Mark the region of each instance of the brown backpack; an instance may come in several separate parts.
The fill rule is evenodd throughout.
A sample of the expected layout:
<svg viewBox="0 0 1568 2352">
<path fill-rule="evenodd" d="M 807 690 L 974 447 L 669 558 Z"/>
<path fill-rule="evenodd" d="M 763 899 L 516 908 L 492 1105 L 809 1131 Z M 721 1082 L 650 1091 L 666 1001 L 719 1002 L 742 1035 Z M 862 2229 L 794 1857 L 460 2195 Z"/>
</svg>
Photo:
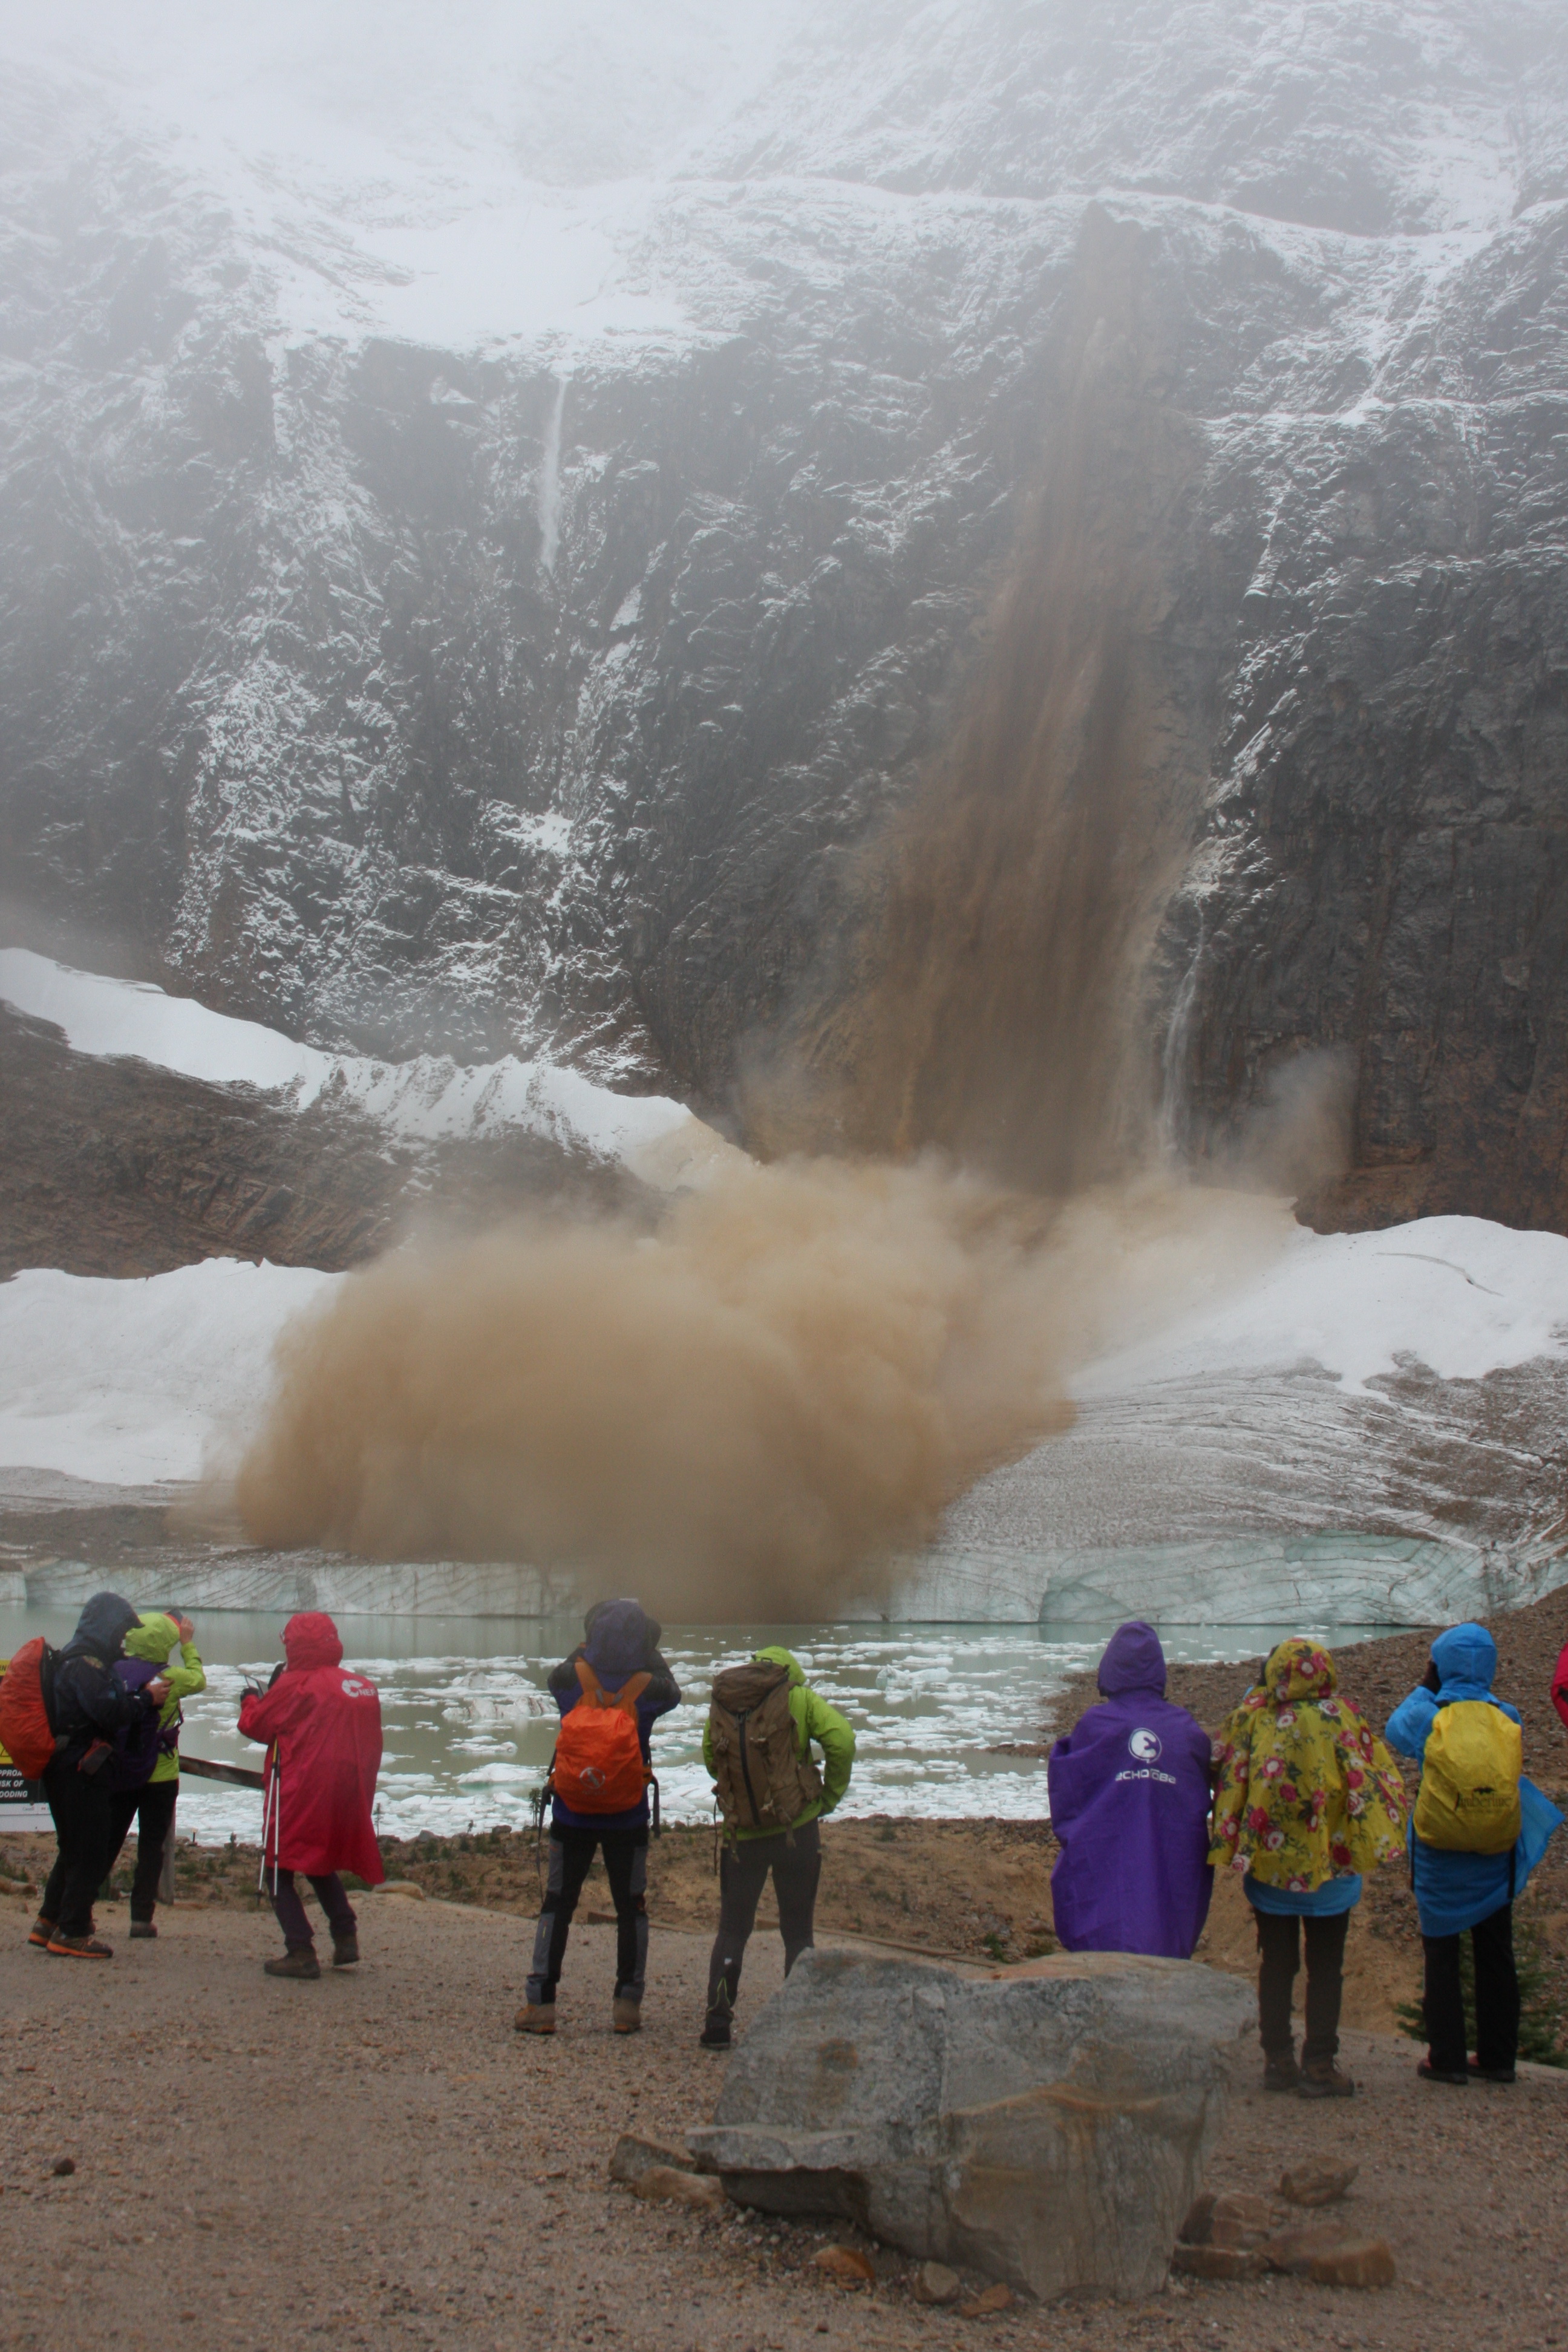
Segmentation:
<svg viewBox="0 0 1568 2352">
<path fill-rule="evenodd" d="M 799 1757 L 795 1722 L 790 1706 L 789 1670 L 777 1663 L 755 1660 L 722 1671 L 713 1682 L 709 1720 L 710 1745 L 719 1804 L 727 1830 L 787 1831 L 822 1795 L 822 1779 L 812 1760 Z"/>
</svg>

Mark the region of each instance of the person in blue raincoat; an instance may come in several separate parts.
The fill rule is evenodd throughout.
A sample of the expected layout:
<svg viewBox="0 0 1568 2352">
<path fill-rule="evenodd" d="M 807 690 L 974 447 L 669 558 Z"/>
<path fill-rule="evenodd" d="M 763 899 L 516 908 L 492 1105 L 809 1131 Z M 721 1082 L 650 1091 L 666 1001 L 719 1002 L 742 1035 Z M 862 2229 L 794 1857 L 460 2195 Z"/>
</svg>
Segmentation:
<svg viewBox="0 0 1568 2352">
<path fill-rule="evenodd" d="M 1515 2080 L 1521 2000 L 1512 1946 L 1512 1906 L 1563 1817 L 1527 1778 L 1521 1777 L 1521 1833 L 1512 1850 L 1494 1854 L 1437 1847 L 1416 1836 L 1413 1808 L 1409 1840 L 1425 1958 L 1424 2009 L 1430 2049 L 1417 2070 L 1425 2079 L 1462 2086 L 1474 2075 L 1503 2084 Z M 1519 1711 L 1492 1693 L 1498 1654 L 1491 1634 L 1479 1623 L 1467 1622 L 1447 1630 L 1433 1643 L 1428 1678 L 1406 1697 L 1390 1718 L 1384 1734 L 1391 1748 L 1420 1763 L 1439 1709 L 1451 1703 L 1479 1700 L 1498 1707 L 1517 1725 Z M 1460 1938 L 1468 1930 L 1472 1938 L 1478 2048 L 1472 2059 L 1467 2053 L 1460 1974 Z"/>
</svg>

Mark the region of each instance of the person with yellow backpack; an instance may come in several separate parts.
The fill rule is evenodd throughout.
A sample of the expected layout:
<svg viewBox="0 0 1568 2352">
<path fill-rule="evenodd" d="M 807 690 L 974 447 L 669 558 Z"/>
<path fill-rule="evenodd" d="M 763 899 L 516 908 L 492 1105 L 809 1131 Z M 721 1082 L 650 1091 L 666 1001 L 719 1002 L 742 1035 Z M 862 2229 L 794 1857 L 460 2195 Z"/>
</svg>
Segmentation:
<svg viewBox="0 0 1568 2352">
<path fill-rule="evenodd" d="M 1512 1947 L 1512 1906 L 1563 1817 L 1522 1773 L 1522 1738 L 1519 1711 L 1492 1693 L 1498 1654 L 1492 1635 L 1478 1622 L 1448 1628 L 1433 1643 L 1427 1675 L 1391 1716 L 1384 1734 L 1390 1746 L 1421 1765 L 1420 1790 L 1410 1820 L 1409 1847 L 1424 1948 L 1424 2011 L 1429 2047 L 1417 2070 L 1424 2080 L 1463 2087 L 1474 2076 L 1502 2084 L 1515 2081 L 1521 1997 Z M 1460 1939 L 1467 1931 L 1472 1938 L 1477 2045 L 1473 2058 L 1467 2051 L 1460 1971 Z"/>
<path fill-rule="evenodd" d="M 702 1752 L 726 1829 L 721 1865 L 721 1919 L 710 1958 L 706 2020 L 699 2041 L 707 2048 L 727 2048 L 743 1957 L 763 1886 L 772 1872 L 787 1976 L 801 1951 L 812 1946 L 816 1896 L 821 1870 L 820 1820 L 834 1810 L 848 1788 L 855 1753 L 855 1733 L 847 1720 L 807 1685 L 804 1666 L 786 1648 L 760 1649 L 748 1662 L 723 1670 L 714 1680 Z M 814 1743 L 823 1753 L 820 1770 L 811 1756 Z"/>
</svg>

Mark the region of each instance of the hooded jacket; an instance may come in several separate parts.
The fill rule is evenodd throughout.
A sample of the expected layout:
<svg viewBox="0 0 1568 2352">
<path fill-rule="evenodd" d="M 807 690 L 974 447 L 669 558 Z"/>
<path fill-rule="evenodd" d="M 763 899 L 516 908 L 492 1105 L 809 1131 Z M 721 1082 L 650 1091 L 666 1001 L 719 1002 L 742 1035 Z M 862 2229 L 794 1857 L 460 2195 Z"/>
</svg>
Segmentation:
<svg viewBox="0 0 1568 2352">
<path fill-rule="evenodd" d="M 767 1646 L 752 1654 L 754 1661 L 784 1665 L 788 1674 L 789 1704 L 799 1760 L 807 1760 L 814 1741 L 822 1750 L 822 1797 L 805 1807 L 785 1832 L 765 1827 L 737 1828 L 731 1832 L 739 1842 L 787 1834 L 814 1819 L 826 1816 L 838 1805 L 849 1786 L 856 1749 L 856 1734 L 848 1720 L 806 1684 L 804 1669 L 797 1658 L 784 1646 Z M 711 1776 L 713 1769 L 710 1725 L 705 1726 L 702 1747 L 703 1761 Z"/>
<path fill-rule="evenodd" d="M 1415 1834 L 1413 1806 L 1409 1846 L 1422 1934 L 1435 1938 L 1462 1932 L 1484 1920 L 1521 1892 L 1563 1816 L 1528 1779 L 1521 1776 L 1522 1835 L 1510 1853 L 1490 1855 L 1432 1847 Z M 1433 1643 L 1431 1655 L 1440 1681 L 1437 1692 L 1419 1685 L 1390 1717 L 1385 1735 L 1392 1748 L 1421 1763 L 1437 1712 L 1446 1705 L 1468 1699 L 1495 1706 L 1516 1724 L 1522 1720 L 1515 1707 L 1496 1698 L 1491 1687 L 1497 1666 L 1496 1643 L 1484 1626 L 1470 1622 L 1447 1630 Z"/>
<path fill-rule="evenodd" d="M 663 1627 L 633 1599 L 596 1603 L 584 1618 L 584 1641 L 549 1674 L 547 1685 L 563 1719 L 584 1696 L 575 1664 L 584 1658 L 605 1690 L 616 1694 L 634 1673 L 647 1672 L 651 1678 L 637 1702 L 638 1738 L 645 1764 L 651 1769 L 651 1733 L 654 1721 L 680 1704 L 680 1689 L 658 1649 Z M 637 1805 L 614 1814 L 589 1814 L 573 1810 L 557 1796 L 552 1801 L 553 1825 L 613 1832 L 646 1829 L 650 1817 L 647 1792 Z"/>
<path fill-rule="evenodd" d="M 378 1692 L 368 1677 L 342 1667 L 342 1645 L 332 1618 L 320 1612 L 294 1615 L 284 1628 L 285 1667 L 264 1695 L 247 1694 L 237 1723 L 242 1736 L 267 1743 L 264 1855 L 268 1865 L 322 1877 L 347 1868 L 374 1886 L 385 1876 L 371 1814 L 383 1746 Z"/>
<path fill-rule="evenodd" d="M 194 1643 L 182 1643 L 177 1625 L 170 1616 L 157 1612 L 145 1613 L 125 1637 L 124 1648 L 127 1658 L 154 1663 L 169 1684 L 169 1695 L 160 1714 L 159 1726 L 163 1740 L 150 1785 L 179 1778 L 177 1727 L 184 1701 L 206 1688 L 205 1670 Z M 177 1649 L 181 1662 L 173 1663 Z"/>
<path fill-rule="evenodd" d="M 1190 1713 L 1165 1699 L 1166 1663 L 1152 1628 L 1136 1620 L 1118 1629 L 1102 1658 L 1098 1679 L 1103 1697 L 1054 1746 L 1047 1767 L 1051 1820 L 1062 1851 L 1051 1876 L 1056 1934 L 1068 1950 L 1109 1950 L 1188 1958 L 1206 1919 L 1214 1877 L 1207 1861 L 1210 1778 L 1210 1738 Z"/>
<path fill-rule="evenodd" d="M 95 1738 L 110 1739 L 155 1708 L 155 1703 L 139 1690 L 129 1690 L 116 1678 L 112 1669 L 121 1654 L 125 1634 L 138 1623 L 138 1612 L 119 1595 L 105 1591 L 93 1595 L 82 1610 L 77 1628 L 57 1660 L 54 1681 L 55 1726 L 58 1745 L 50 1769 L 75 1768 Z"/>
</svg>

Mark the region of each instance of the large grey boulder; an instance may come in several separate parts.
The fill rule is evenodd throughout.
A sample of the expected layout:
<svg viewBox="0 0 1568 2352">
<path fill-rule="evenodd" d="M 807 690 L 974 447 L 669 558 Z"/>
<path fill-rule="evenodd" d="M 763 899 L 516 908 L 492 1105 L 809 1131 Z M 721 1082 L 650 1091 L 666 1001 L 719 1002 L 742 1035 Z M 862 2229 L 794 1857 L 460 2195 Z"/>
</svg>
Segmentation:
<svg viewBox="0 0 1568 2352">
<path fill-rule="evenodd" d="M 1257 2013 L 1247 1984 L 1198 1965 L 1118 1955 L 1062 1955 L 983 1980 L 918 1962 L 809 1951 L 733 2055 L 712 2123 L 687 2135 L 700 2165 L 719 2171 L 732 2200 L 773 2212 L 841 2214 L 915 2256 L 975 2268 L 1042 2298 L 1082 2289 L 1134 2296 L 1156 2291 L 1166 2273 L 1180 2221 L 1198 2193 L 1226 2095 L 1229 2060 Z"/>
</svg>

